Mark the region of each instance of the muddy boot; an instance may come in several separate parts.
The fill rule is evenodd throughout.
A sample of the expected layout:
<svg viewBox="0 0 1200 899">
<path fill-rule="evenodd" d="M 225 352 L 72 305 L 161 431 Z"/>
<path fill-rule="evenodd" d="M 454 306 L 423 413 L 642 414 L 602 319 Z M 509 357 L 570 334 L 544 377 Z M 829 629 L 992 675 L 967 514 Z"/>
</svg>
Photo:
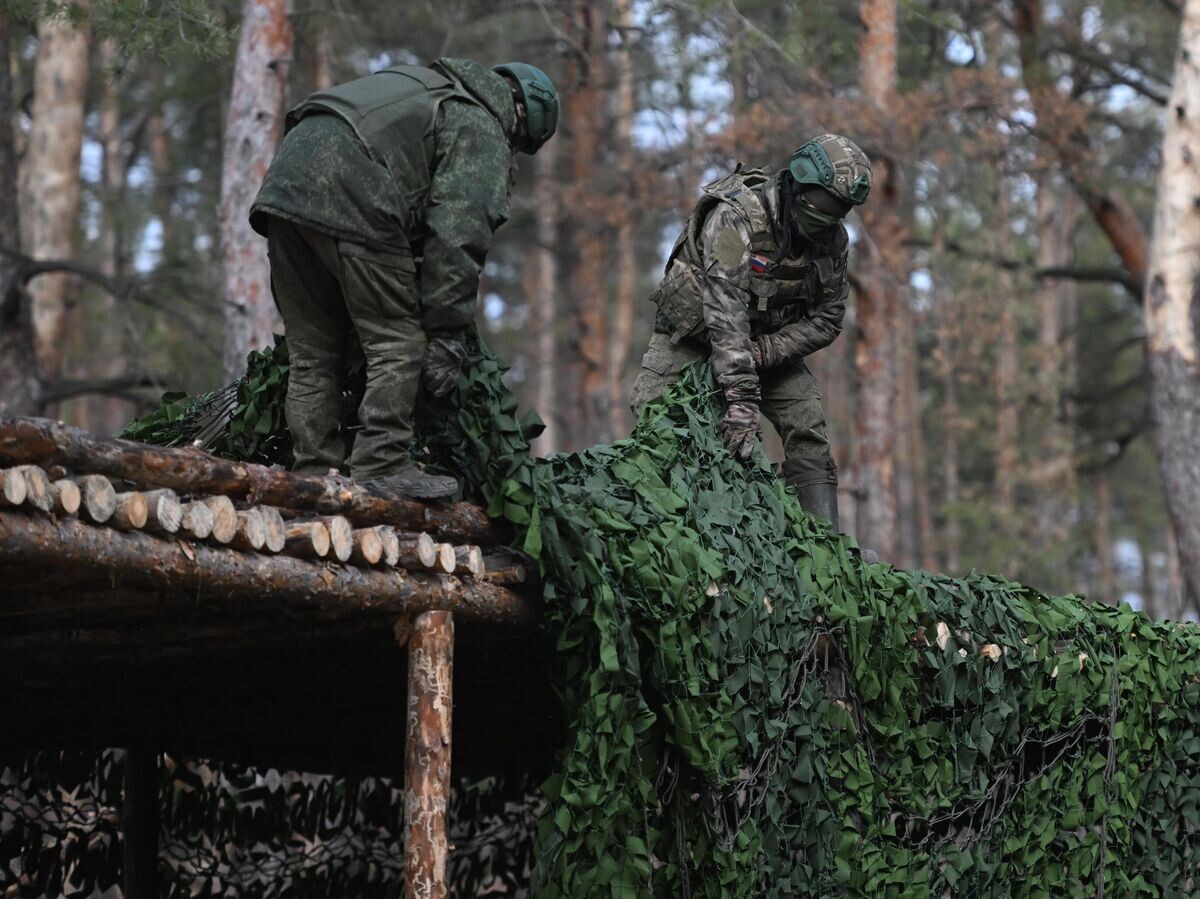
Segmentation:
<svg viewBox="0 0 1200 899">
<path fill-rule="evenodd" d="M 793 488 L 802 507 L 806 511 L 831 522 L 835 531 L 839 531 L 838 505 L 837 498 L 837 485 L 829 483 L 817 483 Z"/>
<path fill-rule="evenodd" d="M 394 473 L 362 482 L 363 486 L 387 493 L 397 494 L 417 499 L 432 499 L 448 497 L 457 491 L 459 482 L 453 477 L 428 473 L 418 463 L 409 462 Z"/>
</svg>

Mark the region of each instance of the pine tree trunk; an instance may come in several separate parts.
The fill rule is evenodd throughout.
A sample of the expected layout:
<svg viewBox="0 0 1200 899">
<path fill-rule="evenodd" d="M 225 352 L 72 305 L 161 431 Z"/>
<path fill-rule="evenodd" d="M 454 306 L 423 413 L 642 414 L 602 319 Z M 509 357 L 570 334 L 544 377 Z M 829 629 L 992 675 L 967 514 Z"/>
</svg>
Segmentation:
<svg viewBox="0 0 1200 899">
<path fill-rule="evenodd" d="M 1068 396 L 1073 389 L 1073 348 L 1075 285 L 1074 281 L 1042 279 L 1037 285 L 1038 322 L 1037 385 L 1040 410 L 1040 461 L 1030 469 L 1030 481 L 1037 491 L 1035 503 L 1038 541 L 1042 547 L 1053 547 L 1066 542 L 1076 488 L 1073 439 L 1069 422 L 1071 418 Z M 1043 172 L 1038 181 L 1037 208 L 1038 239 L 1035 254 L 1036 269 L 1068 266 L 1073 259 L 1072 238 L 1078 215 L 1078 203 L 1070 190 L 1057 190 L 1049 172 Z"/>
<path fill-rule="evenodd" d="M 895 559 L 898 548 L 896 502 L 894 490 L 895 415 L 898 393 L 898 369 L 895 343 L 902 286 L 908 278 L 904 263 L 903 230 L 899 213 L 900 187 L 895 158 L 877 149 L 873 159 L 874 183 L 870 199 L 859 211 L 867 236 L 865 249 L 855 258 L 860 271 L 856 301 L 858 340 L 856 351 L 858 394 L 855 443 L 858 502 L 857 527 L 859 540 L 885 560 Z M 864 99 L 877 110 L 880 123 L 885 121 L 895 104 L 897 73 L 897 12 L 895 0 L 863 0 L 860 13 L 864 31 L 860 44 L 859 83 Z M 880 140 L 879 148 L 891 145 L 891 140 Z"/>
<path fill-rule="evenodd" d="M 35 413 L 40 405 L 41 384 L 37 374 L 30 309 L 23 294 L 9 295 L 8 286 L 16 271 L 15 259 L 0 253 L 0 415 L 26 415 Z M 10 18 L 0 9 L 0 247 L 16 250 L 21 248 L 17 175 L 18 161 L 13 132 L 14 115 L 10 49 L 11 45 Z"/>
<path fill-rule="evenodd" d="M 1181 565 L 1190 597 L 1200 595 L 1200 329 L 1200 257 L 1195 250 L 1200 243 L 1200 0 L 1186 0 L 1163 148 L 1149 277 L 1143 306 L 1151 384 L 1151 404 L 1158 454 L 1165 484 L 1169 512 L 1178 540 Z"/>
<path fill-rule="evenodd" d="M 293 31 L 285 0 L 245 0 L 224 140 L 220 216 L 220 225 L 224 286 L 224 337 L 223 366 L 227 380 L 244 374 L 247 353 L 270 344 L 280 321 L 272 298 L 265 242 L 251 230 L 248 220 L 249 207 L 267 171 L 282 132 L 285 107 L 288 65 L 292 53 Z"/>
<path fill-rule="evenodd" d="M 533 445 L 534 451 L 540 455 L 548 455 L 562 448 L 559 405 L 559 373 L 558 258 L 560 205 L 561 201 L 557 171 L 558 143 L 552 139 L 534 156 L 536 240 L 528 246 L 525 258 L 525 286 L 531 309 L 535 378 L 535 391 L 531 403 L 547 427 Z"/>
<path fill-rule="evenodd" d="M 89 28 L 78 28 L 60 16 L 43 17 L 38 25 L 38 47 L 35 65 L 32 122 L 29 133 L 22 214 L 26 252 L 37 259 L 68 259 L 75 253 L 75 235 L 79 224 L 80 160 L 89 69 Z M 67 328 L 66 275 L 52 274 L 38 277 L 30 283 L 34 340 L 41 377 L 51 379 L 60 375 Z M 83 0 L 75 5 L 87 13 L 90 0 Z"/>
<path fill-rule="evenodd" d="M 1114 541 L 1112 528 L 1113 516 L 1113 504 L 1108 469 L 1102 469 L 1097 473 L 1094 488 L 1095 509 L 1094 513 L 1095 545 L 1098 572 L 1097 595 L 1093 598 L 1109 604 L 1117 604 L 1120 598 L 1117 593 L 1114 558 Z"/>
<path fill-rule="evenodd" d="M 941 568 L 949 574 L 959 574 L 961 537 L 957 507 L 960 496 L 959 448 L 960 438 L 960 416 L 956 358 L 958 338 L 957 329 L 958 318 L 953 308 L 954 294 L 945 285 L 946 278 L 942 271 L 935 268 L 933 275 L 933 300 L 936 335 L 936 361 L 942 396 L 941 416 L 943 433 L 940 466 L 941 500 L 944 519 L 939 541 Z M 935 221 L 931 244 L 931 253 L 935 266 L 946 259 L 945 211 L 940 211 Z M 939 186 L 937 209 L 945 210 L 945 190 Z"/>
<path fill-rule="evenodd" d="M 633 61 L 630 45 L 632 20 L 631 0 L 616 0 L 617 19 L 622 29 L 619 46 L 616 52 L 616 104 L 614 120 L 617 151 L 617 168 L 621 181 L 621 194 L 616 199 L 616 266 L 617 274 L 615 314 L 609 349 L 610 430 L 613 437 L 620 437 L 628 433 L 630 426 L 630 413 L 625 384 L 637 305 L 637 275 L 635 213 L 639 181 L 636 177 L 632 137 L 634 116 L 636 112 Z"/>
<path fill-rule="evenodd" d="M 571 142 L 571 204 L 574 211 L 574 249 L 576 256 L 571 280 L 575 299 L 578 342 L 578 430 L 571 435 L 574 446 L 584 446 L 606 441 L 610 437 L 608 346 L 607 246 L 602 214 L 608 203 L 604 185 L 602 148 L 607 145 L 607 98 L 606 83 L 607 0 L 577 0 L 572 6 L 568 24 L 570 37 L 577 51 L 568 65 L 567 85 L 575 87 L 565 107 Z"/>
</svg>

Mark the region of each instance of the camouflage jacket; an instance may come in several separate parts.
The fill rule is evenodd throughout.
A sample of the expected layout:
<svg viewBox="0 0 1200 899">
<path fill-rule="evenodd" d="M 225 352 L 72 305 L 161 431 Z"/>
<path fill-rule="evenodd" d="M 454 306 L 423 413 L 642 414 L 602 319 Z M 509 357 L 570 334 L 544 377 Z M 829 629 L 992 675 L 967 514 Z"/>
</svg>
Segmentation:
<svg viewBox="0 0 1200 899">
<path fill-rule="evenodd" d="M 777 365 L 800 359 L 832 343 L 841 330 L 848 290 L 847 263 L 848 241 L 844 226 L 839 226 L 826 244 L 803 243 L 788 257 L 773 266 L 778 244 L 745 212 L 745 204 L 723 200 L 715 203 L 701 201 L 689 222 L 696 239 L 688 241 L 686 228 L 673 251 L 662 283 L 653 297 L 659 306 L 655 330 L 711 345 L 711 365 L 729 401 L 760 399 L 759 380 L 751 345 L 756 341 L 769 343 L 772 362 Z M 772 179 L 755 190 L 763 212 L 773 222 L 779 219 L 778 179 Z M 705 187 L 719 196 L 738 178 L 735 174 Z M 679 313 L 678 300 L 696 311 Z M 779 284 L 773 272 L 790 279 Z"/>
<path fill-rule="evenodd" d="M 269 215 L 284 217 L 342 239 L 376 248 L 411 252 L 417 259 L 423 325 L 426 332 L 459 330 L 473 319 L 480 274 L 495 230 L 507 219 L 513 160 L 512 138 L 516 129 L 516 113 L 509 88 L 500 76 L 470 60 L 442 59 L 430 66 L 434 72 L 445 74 L 462 86 L 439 104 L 431 134 L 412 134 L 413 150 L 365 145 L 345 118 L 310 98 L 289 115 L 289 127 L 251 210 L 251 221 L 257 232 L 265 234 Z M 382 73 L 362 80 L 394 77 Z"/>
</svg>

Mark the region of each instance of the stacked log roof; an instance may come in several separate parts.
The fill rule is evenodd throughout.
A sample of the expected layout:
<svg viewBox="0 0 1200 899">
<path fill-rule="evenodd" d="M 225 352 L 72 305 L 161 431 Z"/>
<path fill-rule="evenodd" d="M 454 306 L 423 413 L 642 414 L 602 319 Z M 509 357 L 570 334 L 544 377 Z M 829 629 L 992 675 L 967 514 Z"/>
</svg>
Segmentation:
<svg viewBox="0 0 1200 899">
<path fill-rule="evenodd" d="M 194 448 L 170 449 L 99 437 L 46 419 L 0 418 L 0 695 L 27 709 L 15 731 L 43 745 L 118 743 L 132 730 L 164 724 L 163 739 L 224 745 L 323 746 L 335 763 L 344 759 L 334 734 L 367 747 L 371 731 L 389 731 L 365 709 L 384 709 L 403 688 L 404 661 L 395 648 L 414 616 L 428 610 L 451 610 L 462 625 L 464 646 L 488 647 L 492 667 L 460 665 L 455 678 L 478 678 L 484 699 L 478 729 L 493 730 L 510 700 L 488 698 L 508 676 L 522 678 L 547 658 L 535 629 L 537 608 L 529 563 L 504 546 L 508 535 L 473 504 L 419 502 L 370 490 L 336 473 L 317 478 L 218 458 Z M 229 701 L 228 715 L 195 707 L 206 690 Z M 304 717 L 331 732 L 294 739 Z M 297 684 L 308 684 L 312 701 L 286 694 Z M 310 762 L 279 758 L 280 765 Z"/>
</svg>

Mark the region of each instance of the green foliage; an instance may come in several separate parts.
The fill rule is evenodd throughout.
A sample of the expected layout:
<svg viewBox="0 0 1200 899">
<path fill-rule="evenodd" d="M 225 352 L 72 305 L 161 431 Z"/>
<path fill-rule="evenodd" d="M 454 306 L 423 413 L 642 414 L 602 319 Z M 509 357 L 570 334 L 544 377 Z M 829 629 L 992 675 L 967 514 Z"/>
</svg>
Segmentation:
<svg viewBox="0 0 1200 899">
<path fill-rule="evenodd" d="M 644 408 L 631 438 L 576 454 L 534 460 L 500 364 L 474 337 L 455 401 L 418 409 L 419 442 L 430 461 L 459 472 L 491 513 L 514 524 L 520 547 L 539 560 L 545 578 L 546 621 L 556 635 L 569 736 L 549 781 L 534 854 L 532 893 L 540 897 L 1045 896 L 1195 896 L 1200 869 L 1200 636 L 1194 628 L 1153 622 L 1128 608 L 1089 604 L 1075 596 L 1053 597 L 988 574 L 956 578 L 865 563 L 854 543 L 803 512 L 760 454 L 747 466 L 729 459 L 715 429 L 721 403 L 708 366 L 692 366 L 664 398 Z M 264 403 L 240 402 L 227 434 L 247 434 L 251 414 L 279 422 L 284 360 L 281 351 L 251 361 Z M 153 426 L 161 438 L 188 413 L 173 397 Z M 254 833 L 259 841 L 297 826 L 281 820 Z M 227 452 L 247 445 L 224 437 Z"/>
<path fill-rule="evenodd" d="M 165 57 L 181 49 L 205 58 L 224 56 L 233 49 L 233 31 L 213 4 L 204 0 L 94 0 L 89 11 L 73 0 L 3 0 L 0 8 L 24 20 L 60 18 L 75 22 L 90 20 L 97 36 L 117 38 L 124 57 L 157 54 Z"/>
</svg>

